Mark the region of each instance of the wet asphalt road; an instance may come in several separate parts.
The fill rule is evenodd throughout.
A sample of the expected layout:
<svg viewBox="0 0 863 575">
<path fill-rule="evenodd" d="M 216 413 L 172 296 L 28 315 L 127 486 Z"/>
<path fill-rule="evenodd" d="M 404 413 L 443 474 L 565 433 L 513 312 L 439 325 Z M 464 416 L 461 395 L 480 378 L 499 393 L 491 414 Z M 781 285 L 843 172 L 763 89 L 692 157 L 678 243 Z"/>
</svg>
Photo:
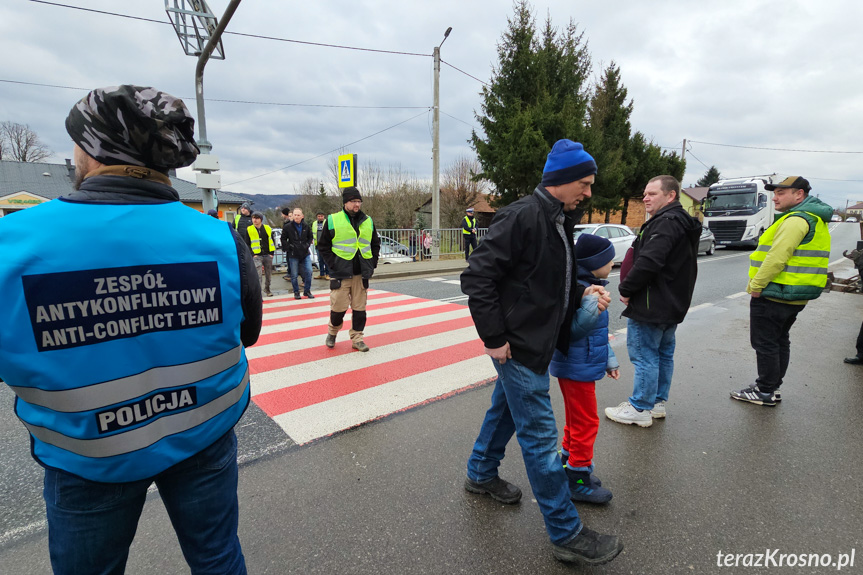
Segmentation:
<svg viewBox="0 0 863 575">
<path fill-rule="evenodd" d="M 792 362 L 779 407 L 764 408 L 729 400 L 728 391 L 748 385 L 754 375 L 754 354 L 748 344 L 747 298 L 723 299 L 692 313 L 679 329 L 675 376 L 667 419 L 646 430 L 602 420 L 596 446 L 597 473 L 616 496 L 607 508 L 578 507 L 587 526 L 623 536 L 627 550 L 611 564 L 591 570 L 596 573 L 737 573 L 763 570 L 717 567 L 717 553 L 763 553 L 766 548 L 784 553 L 856 553 L 856 566 L 844 572 L 861 572 L 863 505 L 860 414 L 863 407 L 863 369 L 841 363 L 842 357 L 853 354 L 853 341 L 863 317 L 863 297 L 831 292 L 809 306 L 792 330 Z M 489 401 L 491 387 L 484 387 L 299 448 L 265 449 L 240 468 L 241 536 L 251 573 L 548 573 L 587 572 L 554 561 L 536 504 L 532 501 L 517 444 L 513 441 L 500 473 L 526 491 L 518 506 L 504 506 L 463 492 L 464 462 Z M 157 495 L 148 501 L 131 555 L 128 573 L 161 574 L 188 573 Z M 0 573 L 49 573 L 45 532 L 38 532 L 0 550 Z M 600 409 L 623 401 L 630 392 L 632 373 L 623 344 L 615 346 L 623 367 L 620 382 L 604 381 L 596 386 Z M 3 494 L 39 489 L 41 470 L 33 463 L 13 468 L 1 467 Z M 22 449 L 20 442 L 7 442 L 9 435 L 20 436 L 20 424 L 10 416 L 0 421 L 3 452 Z M 835 573 L 835 568 L 773 568 L 768 573 Z M 252 422 L 242 444 L 270 431 L 266 421 Z M 559 390 L 551 386 L 556 413 L 563 413 Z M 22 520 L 42 518 L 37 507 Z"/>
</svg>

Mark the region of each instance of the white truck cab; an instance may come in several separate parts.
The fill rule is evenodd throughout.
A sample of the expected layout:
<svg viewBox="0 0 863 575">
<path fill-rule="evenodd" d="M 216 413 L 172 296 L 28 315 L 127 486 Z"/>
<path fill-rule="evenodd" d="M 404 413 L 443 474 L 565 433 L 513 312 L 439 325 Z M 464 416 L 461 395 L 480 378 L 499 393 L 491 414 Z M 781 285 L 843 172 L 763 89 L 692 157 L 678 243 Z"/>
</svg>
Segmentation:
<svg viewBox="0 0 863 575">
<path fill-rule="evenodd" d="M 723 180 L 711 185 L 702 205 L 704 216 L 703 225 L 712 231 L 717 245 L 755 247 L 762 233 L 774 222 L 775 214 L 772 198 L 772 192 L 765 189 L 764 185 L 780 181 L 785 177 L 775 174 Z"/>
</svg>

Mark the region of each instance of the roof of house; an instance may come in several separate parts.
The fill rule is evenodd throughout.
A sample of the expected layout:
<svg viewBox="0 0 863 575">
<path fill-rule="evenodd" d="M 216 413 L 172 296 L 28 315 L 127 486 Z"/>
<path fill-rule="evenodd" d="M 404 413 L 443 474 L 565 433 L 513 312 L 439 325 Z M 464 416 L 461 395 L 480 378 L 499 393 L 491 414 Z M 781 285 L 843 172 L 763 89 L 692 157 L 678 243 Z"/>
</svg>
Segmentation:
<svg viewBox="0 0 863 575">
<path fill-rule="evenodd" d="M 687 188 L 682 188 L 681 192 L 686 195 L 693 199 L 696 203 L 700 203 L 706 196 L 709 189 L 709 187 L 691 187 Z"/>
<path fill-rule="evenodd" d="M 856 204 L 848 207 L 847 210 L 863 210 L 863 202 L 860 202 Z"/>
<path fill-rule="evenodd" d="M 72 177 L 74 173 L 74 166 L 62 164 L 35 163 L 0 160 L 0 197 L 23 192 L 28 192 L 50 200 L 69 194 L 74 189 Z M 171 176 L 172 185 L 179 195 L 182 202 L 200 202 L 202 198 L 201 190 L 193 183 Z M 242 204 L 246 199 L 220 189 L 218 196 L 220 203 L 235 204 Z"/>
</svg>

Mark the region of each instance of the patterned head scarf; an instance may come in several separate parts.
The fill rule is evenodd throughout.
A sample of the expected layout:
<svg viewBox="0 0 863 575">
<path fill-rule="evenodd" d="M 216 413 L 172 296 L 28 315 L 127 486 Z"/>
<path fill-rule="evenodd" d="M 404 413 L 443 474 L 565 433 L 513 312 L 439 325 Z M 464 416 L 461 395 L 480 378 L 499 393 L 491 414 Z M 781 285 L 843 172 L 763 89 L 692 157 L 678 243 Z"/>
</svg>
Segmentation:
<svg viewBox="0 0 863 575">
<path fill-rule="evenodd" d="M 101 163 L 108 165 L 133 165 L 147 167 L 165 172 L 171 169 L 191 165 L 200 151 L 194 140 L 194 120 L 182 100 L 153 88 L 127 85 L 94 89 L 73 107 L 66 120 L 66 128 L 73 141 L 87 154 Z"/>
</svg>

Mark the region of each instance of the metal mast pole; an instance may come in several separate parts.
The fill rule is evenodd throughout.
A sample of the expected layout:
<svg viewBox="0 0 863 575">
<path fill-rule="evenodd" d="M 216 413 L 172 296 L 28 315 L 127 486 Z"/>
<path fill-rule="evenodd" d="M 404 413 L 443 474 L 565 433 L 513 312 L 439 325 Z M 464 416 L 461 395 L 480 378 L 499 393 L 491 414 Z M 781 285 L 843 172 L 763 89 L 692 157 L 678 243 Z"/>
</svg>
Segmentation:
<svg viewBox="0 0 863 575">
<path fill-rule="evenodd" d="M 237 8 L 241 0 L 232 0 L 199 56 L 196 68 L 195 83 L 196 97 L 198 116 L 198 128 L 199 136 L 198 145 L 202 154 L 209 154 L 212 149 L 212 145 L 207 139 L 203 82 L 204 69 L 222 34 Z M 217 207 L 216 190 L 208 188 L 202 188 L 202 203 L 204 212 Z M 210 170 L 200 170 L 204 173 L 210 173 Z"/>
</svg>

